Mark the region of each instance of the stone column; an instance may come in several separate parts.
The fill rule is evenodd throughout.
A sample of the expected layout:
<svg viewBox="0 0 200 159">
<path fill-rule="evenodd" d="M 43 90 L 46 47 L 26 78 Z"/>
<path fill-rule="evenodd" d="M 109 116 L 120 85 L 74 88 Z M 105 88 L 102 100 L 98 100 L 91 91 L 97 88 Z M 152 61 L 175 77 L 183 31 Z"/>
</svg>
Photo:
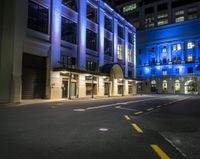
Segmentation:
<svg viewBox="0 0 200 159">
<path fill-rule="evenodd" d="M 169 60 L 168 64 L 172 64 L 172 49 L 171 44 L 168 44 L 168 60 Z"/>
<path fill-rule="evenodd" d="M 125 65 L 125 69 L 124 72 L 125 70 L 124 74 L 125 72 L 125 77 L 128 77 L 128 28 L 126 27 L 124 27 L 124 53 Z"/>
<path fill-rule="evenodd" d="M 117 63 L 118 59 L 117 54 L 118 49 L 117 51 L 118 43 L 118 20 L 115 18 L 114 17 L 113 24 L 114 22 L 113 27 L 113 50 L 114 56 L 113 54 L 114 59 L 114 63 Z"/>
<path fill-rule="evenodd" d="M 79 12 L 78 23 L 79 27 L 78 25 L 79 33 L 78 31 L 79 35 L 78 33 L 79 38 L 78 53 L 78 63 L 79 69 L 85 70 L 86 66 L 85 67 L 86 61 L 86 35 L 87 19 L 86 15 L 87 9 L 87 0 L 79 0 L 78 2 L 79 8 Z"/>
<path fill-rule="evenodd" d="M 156 57 L 157 65 L 161 64 L 160 63 L 160 50 L 158 45 L 156 48 Z"/>
<path fill-rule="evenodd" d="M 51 48 L 51 60 L 52 66 L 53 68 L 58 67 L 59 67 L 59 65 L 58 61 L 60 61 L 60 54 L 61 38 L 61 23 L 62 7 L 62 0 L 52 0 L 51 13 L 52 20 L 51 23 L 52 28 L 51 31 L 51 39 L 52 43 Z"/>
<path fill-rule="evenodd" d="M 181 52 L 181 63 L 185 63 L 185 57 L 184 53 L 186 49 L 185 47 L 185 43 L 183 41 L 181 44 L 181 49 L 182 47 Z"/>
<path fill-rule="evenodd" d="M 200 53 L 199 55 L 200 50 L 199 45 L 199 41 L 197 39 L 195 42 L 195 54 L 196 52 L 195 57 L 195 62 L 198 63 L 199 61 Z"/>
<path fill-rule="evenodd" d="M 2 9 L 1 13 L 3 13 L 1 18 L 0 36 L 0 75 L 0 103 L 16 102 L 20 102 L 21 98 L 21 84 L 22 66 L 23 44 L 23 43 L 25 36 L 27 21 L 28 5 L 28 1 L 20 1 L 10 0 L 8 1 L 4 0 L 1 5 Z"/>
<path fill-rule="evenodd" d="M 100 6 L 99 9 L 99 65 L 102 66 L 104 65 L 104 22 L 105 24 L 104 19 L 104 11 Z"/>
</svg>

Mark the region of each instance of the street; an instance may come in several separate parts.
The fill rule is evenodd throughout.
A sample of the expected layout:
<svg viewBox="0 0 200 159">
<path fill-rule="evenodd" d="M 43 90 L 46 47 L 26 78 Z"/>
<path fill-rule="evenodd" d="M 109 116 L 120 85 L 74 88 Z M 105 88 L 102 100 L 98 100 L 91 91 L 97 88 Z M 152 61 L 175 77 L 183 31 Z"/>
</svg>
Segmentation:
<svg viewBox="0 0 200 159">
<path fill-rule="evenodd" d="M 200 121 L 200 96 L 170 95 L 144 95 L 142 96 L 136 96 L 88 100 L 59 101 L 26 105 L 4 106 L 0 106 L 0 159 L 160 159 L 158 158 L 167 159 L 200 159 L 200 129 L 199 125 Z"/>
</svg>

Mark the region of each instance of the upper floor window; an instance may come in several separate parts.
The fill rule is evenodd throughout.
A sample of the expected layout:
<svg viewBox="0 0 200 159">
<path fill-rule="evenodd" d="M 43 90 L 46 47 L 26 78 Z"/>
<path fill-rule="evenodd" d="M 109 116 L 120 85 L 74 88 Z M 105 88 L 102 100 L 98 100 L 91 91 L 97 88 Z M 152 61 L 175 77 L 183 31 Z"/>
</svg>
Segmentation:
<svg viewBox="0 0 200 159">
<path fill-rule="evenodd" d="M 133 3 L 128 5 L 124 7 L 123 8 L 123 13 L 125 13 L 135 10 L 137 8 L 137 4 L 135 3 Z"/>
<path fill-rule="evenodd" d="M 97 23 L 97 9 L 89 4 L 87 6 L 87 18 L 92 21 L 96 23 Z"/>
<path fill-rule="evenodd" d="M 179 68 L 176 68 L 175 70 L 175 74 L 179 74 Z"/>
<path fill-rule="evenodd" d="M 195 46 L 193 42 L 188 42 L 187 45 L 187 49 L 191 49 L 195 47 L 193 46 Z"/>
<path fill-rule="evenodd" d="M 124 53 L 123 49 L 123 45 L 122 44 L 118 44 L 118 59 L 123 60 L 124 56 L 123 53 Z"/>
<path fill-rule="evenodd" d="M 158 12 L 159 11 L 166 10 L 168 9 L 168 3 L 162 3 L 164 4 L 159 4 L 157 7 Z"/>
<path fill-rule="evenodd" d="M 142 49 L 138 49 L 138 54 L 141 55 L 142 53 Z"/>
<path fill-rule="evenodd" d="M 175 12 L 176 17 L 177 16 L 182 15 L 184 14 L 184 10 L 179 10 Z"/>
<path fill-rule="evenodd" d="M 133 37 L 132 33 L 129 32 L 128 35 L 128 42 L 132 44 L 133 44 Z"/>
<path fill-rule="evenodd" d="M 86 44 L 87 48 L 95 51 L 97 50 L 97 34 L 94 32 L 88 29 L 87 28 L 86 35 Z"/>
<path fill-rule="evenodd" d="M 188 20 L 189 20 L 193 19 L 198 18 L 198 14 L 196 13 L 192 14 L 188 14 Z"/>
<path fill-rule="evenodd" d="M 166 13 L 162 13 L 164 14 L 159 14 L 157 17 L 157 19 L 161 19 L 169 17 L 168 16 L 168 14 Z"/>
<path fill-rule="evenodd" d="M 28 28 L 38 31 L 43 33 L 48 34 L 48 9 L 32 1 L 29 1 L 28 6 Z"/>
<path fill-rule="evenodd" d="M 155 52 L 155 48 L 151 48 L 150 51 L 150 53 L 154 53 Z"/>
<path fill-rule="evenodd" d="M 118 35 L 120 38 L 124 38 L 124 35 L 123 30 L 124 32 L 123 26 L 118 25 Z"/>
<path fill-rule="evenodd" d="M 188 73 L 193 73 L 193 68 L 191 67 L 188 68 Z"/>
<path fill-rule="evenodd" d="M 106 29 L 111 32 L 112 32 L 113 28 L 112 21 L 113 23 L 112 18 L 107 17 L 109 16 L 105 16 L 105 29 Z"/>
<path fill-rule="evenodd" d="M 167 51 L 167 47 L 165 45 L 162 49 L 162 53 L 166 53 Z"/>
<path fill-rule="evenodd" d="M 197 12 L 197 7 L 192 7 L 188 9 L 188 12 L 191 12 L 189 13 L 193 12 Z"/>
<path fill-rule="evenodd" d="M 145 11 L 145 15 L 154 13 L 154 7 L 148 7 L 150 8 L 146 8 Z"/>
<path fill-rule="evenodd" d="M 167 75 L 167 70 L 165 69 L 163 69 L 162 72 L 163 75 Z"/>
<path fill-rule="evenodd" d="M 128 62 L 131 63 L 132 63 L 132 50 L 130 49 L 128 49 Z"/>
<path fill-rule="evenodd" d="M 188 54 L 187 60 L 188 62 L 192 62 L 193 61 L 193 57 L 191 53 L 189 56 Z"/>
<path fill-rule="evenodd" d="M 86 69 L 89 71 L 96 71 L 97 67 L 97 63 L 96 62 L 91 60 L 87 60 L 86 63 Z"/>
<path fill-rule="evenodd" d="M 77 7 L 78 9 L 77 4 L 77 0 L 62 0 L 62 3 L 66 6 L 76 11 L 77 11 Z"/>
<path fill-rule="evenodd" d="M 104 53 L 105 55 L 112 56 L 112 41 L 106 38 L 104 38 Z"/>
<path fill-rule="evenodd" d="M 181 50 L 181 44 L 174 44 L 172 47 L 173 51 L 177 51 Z"/>
<path fill-rule="evenodd" d="M 181 22 L 185 20 L 185 17 L 183 16 L 179 16 L 181 17 L 177 17 L 175 20 L 176 23 Z"/>
<path fill-rule="evenodd" d="M 160 26 L 168 24 L 168 19 L 163 19 L 165 20 L 161 20 L 157 22 L 157 25 Z"/>
<path fill-rule="evenodd" d="M 61 39 L 66 41 L 72 43 L 76 44 L 77 42 L 77 24 L 73 22 L 72 21 L 67 19 L 63 17 L 62 18 L 62 23 L 61 27 L 62 25 L 61 32 Z"/>
</svg>

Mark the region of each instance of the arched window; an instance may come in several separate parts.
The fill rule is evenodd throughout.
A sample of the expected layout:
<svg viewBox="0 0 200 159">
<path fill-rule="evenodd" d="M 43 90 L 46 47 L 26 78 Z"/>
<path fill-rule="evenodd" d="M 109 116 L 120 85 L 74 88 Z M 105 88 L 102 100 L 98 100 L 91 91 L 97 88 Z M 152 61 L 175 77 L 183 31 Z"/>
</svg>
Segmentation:
<svg viewBox="0 0 200 159">
<path fill-rule="evenodd" d="M 157 84 L 155 80 L 152 80 L 151 83 L 151 92 L 156 92 L 157 88 L 156 90 L 156 84 Z"/>
<path fill-rule="evenodd" d="M 179 92 L 180 90 L 180 81 L 178 80 L 175 81 L 175 87 L 174 85 L 175 89 L 175 92 Z"/>
<path fill-rule="evenodd" d="M 162 83 L 163 91 L 167 91 L 167 81 L 165 80 L 163 80 L 163 85 Z"/>
</svg>

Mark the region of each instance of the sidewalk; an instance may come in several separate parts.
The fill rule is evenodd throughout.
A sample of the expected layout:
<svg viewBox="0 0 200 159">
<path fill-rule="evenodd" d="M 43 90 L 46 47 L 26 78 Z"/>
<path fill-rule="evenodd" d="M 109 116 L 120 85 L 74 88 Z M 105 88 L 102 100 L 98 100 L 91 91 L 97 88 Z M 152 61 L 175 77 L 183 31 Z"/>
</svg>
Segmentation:
<svg viewBox="0 0 200 159">
<path fill-rule="evenodd" d="M 104 97 L 98 97 L 90 98 L 92 97 L 76 98 L 72 98 L 71 100 L 67 98 L 66 99 L 60 98 L 62 99 L 37 99 L 25 100 L 21 100 L 21 102 L 19 103 L 9 103 L 1 104 L 0 102 L 0 107 L 4 106 L 7 107 L 22 106 L 26 105 L 39 104 L 45 103 L 58 102 L 73 102 L 80 101 L 97 100 L 102 100 L 106 99 L 109 100 L 119 98 L 123 98 L 138 97 L 151 96 L 149 95 L 131 95 L 127 96 L 120 96 Z"/>
</svg>

